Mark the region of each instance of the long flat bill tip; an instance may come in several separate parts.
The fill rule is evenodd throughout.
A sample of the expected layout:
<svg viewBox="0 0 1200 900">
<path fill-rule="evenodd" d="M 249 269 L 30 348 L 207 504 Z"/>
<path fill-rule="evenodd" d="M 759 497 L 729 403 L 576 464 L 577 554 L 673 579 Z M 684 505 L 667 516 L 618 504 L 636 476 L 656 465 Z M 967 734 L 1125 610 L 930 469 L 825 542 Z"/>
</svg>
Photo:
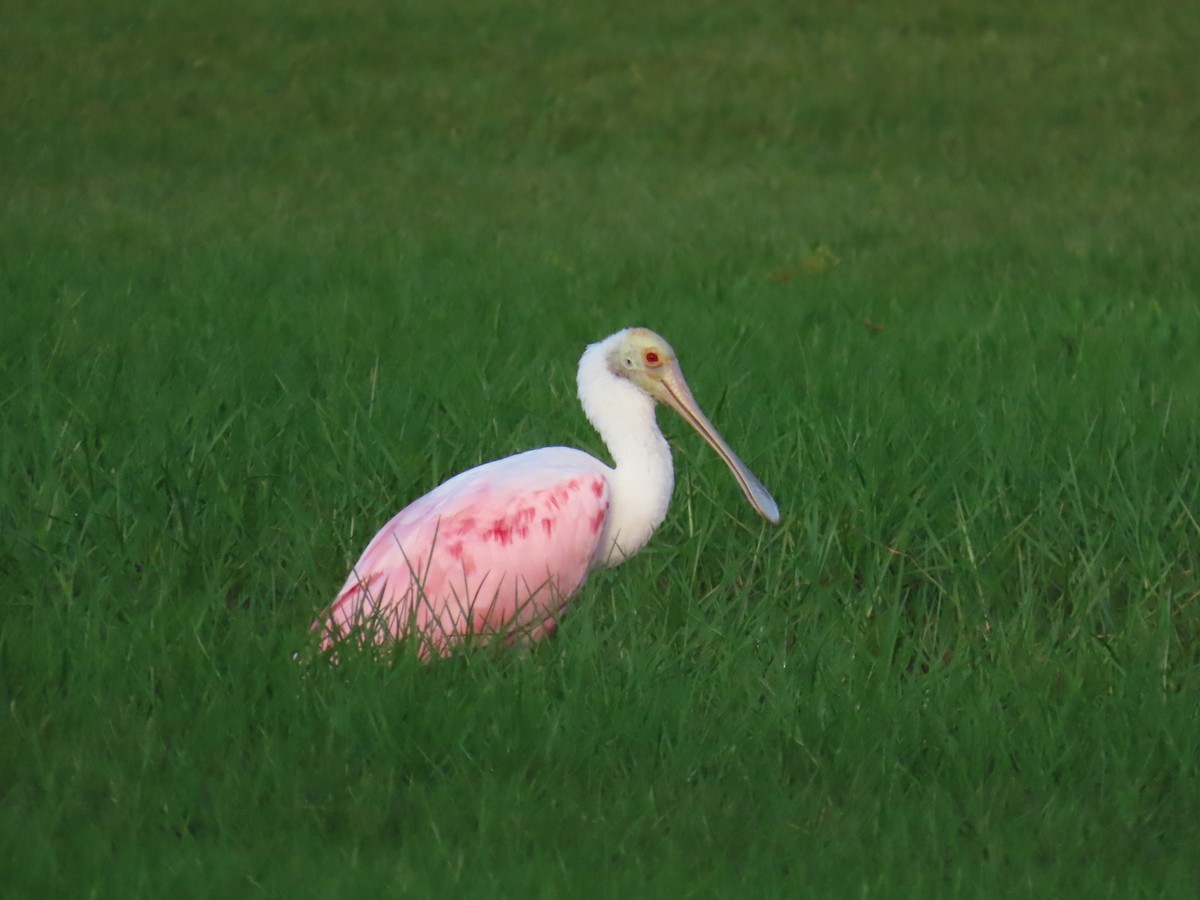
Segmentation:
<svg viewBox="0 0 1200 900">
<path fill-rule="evenodd" d="M 779 508 L 774 498 L 757 479 L 750 475 L 744 486 L 747 497 L 758 513 L 771 524 L 778 525 L 781 520 Z M 745 474 L 749 475 L 748 470 Z"/>
<path fill-rule="evenodd" d="M 766 501 L 760 506 L 759 511 L 762 516 L 773 525 L 777 525 L 781 522 L 781 517 L 779 509 L 774 499 L 769 497 L 763 498 Z"/>
</svg>

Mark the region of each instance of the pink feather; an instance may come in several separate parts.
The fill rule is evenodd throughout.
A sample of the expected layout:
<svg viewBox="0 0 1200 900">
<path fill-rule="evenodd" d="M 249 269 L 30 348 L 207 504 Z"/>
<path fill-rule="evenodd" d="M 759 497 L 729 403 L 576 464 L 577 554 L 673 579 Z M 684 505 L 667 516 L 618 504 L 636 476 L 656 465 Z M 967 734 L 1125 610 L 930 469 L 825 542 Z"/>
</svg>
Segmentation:
<svg viewBox="0 0 1200 900">
<path fill-rule="evenodd" d="M 314 627 L 322 628 L 324 650 L 354 632 L 374 643 L 383 643 L 411 632 L 420 635 L 422 657 L 441 655 L 470 635 L 538 638 L 552 632 L 568 598 L 583 584 L 602 536 L 609 506 L 608 467 L 579 450 L 557 447 L 535 450 L 482 465 L 454 477 L 400 511 L 370 542 L 324 619 Z"/>
</svg>

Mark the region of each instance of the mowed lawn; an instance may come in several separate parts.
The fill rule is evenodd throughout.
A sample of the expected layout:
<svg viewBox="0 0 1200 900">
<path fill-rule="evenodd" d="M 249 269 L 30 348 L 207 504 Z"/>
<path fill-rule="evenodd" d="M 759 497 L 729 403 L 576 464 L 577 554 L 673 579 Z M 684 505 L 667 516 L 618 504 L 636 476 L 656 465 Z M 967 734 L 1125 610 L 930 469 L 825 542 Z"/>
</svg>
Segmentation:
<svg viewBox="0 0 1200 900">
<path fill-rule="evenodd" d="M 0 888 L 5 897 L 803 897 L 1193 897 L 1200 882 L 1200 80 L 1200 5 L 1180 2 L 687 3 L 353 2 L 252 0 L 240 4 L 14 1 L 0 15 Z M 672 341 L 699 402 L 781 503 L 778 529 L 757 518 L 718 459 L 672 414 L 659 415 L 676 452 L 676 492 L 667 522 L 639 557 L 588 580 L 553 639 L 528 650 L 473 649 L 436 665 L 347 654 L 339 666 L 292 661 L 313 646 L 309 626 L 375 530 L 403 505 L 467 466 L 536 446 L 561 443 L 605 454 L 575 401 L 574 368 L 585 344 L 637 323 Z"/>
</svg>

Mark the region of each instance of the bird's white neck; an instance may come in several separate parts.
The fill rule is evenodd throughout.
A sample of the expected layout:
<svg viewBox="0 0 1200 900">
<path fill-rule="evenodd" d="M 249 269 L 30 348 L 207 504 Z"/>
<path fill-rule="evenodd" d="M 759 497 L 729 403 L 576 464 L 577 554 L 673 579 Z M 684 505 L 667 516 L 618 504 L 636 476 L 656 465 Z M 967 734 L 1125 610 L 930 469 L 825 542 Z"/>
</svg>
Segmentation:
<svg viewBox="0 0 1200 900">
<path fill-rule="evenodd" d="M 625 332 L 621 332 L 601 342 L 589 346 L 581 359 L 578 372 L 578 394 L 586 416 L 607 446 L 615 465 L 610 481 L 610 507 L 601 541 L 592 562 L 596 566 L 614 566 L 637 552 L 647 541 L 665 517 L 673 488 L 673 469 L 669 445 L 657 427 L 654 398 L 609 368 L 608 356 Z"/>
</svg>

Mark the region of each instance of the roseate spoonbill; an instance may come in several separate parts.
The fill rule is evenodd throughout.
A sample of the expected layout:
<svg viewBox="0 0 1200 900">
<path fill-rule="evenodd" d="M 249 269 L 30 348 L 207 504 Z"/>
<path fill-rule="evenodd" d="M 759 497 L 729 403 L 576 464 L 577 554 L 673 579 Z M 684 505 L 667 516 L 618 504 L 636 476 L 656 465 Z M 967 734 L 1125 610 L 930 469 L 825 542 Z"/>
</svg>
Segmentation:
<svg viewBox="0 0 1200 900">
<path fill-rule="evenodd" d="M 453 477 L 400 511 L 370 542 L 328 611 L 312 627 L 322 633 L 322 650 L 353 634 L 363 642 L 383 644 L 412 633 L 418 637 L 420 656 L 443 655 L 468 636 L 537 639 L 553 632 L 568 599 L 581 587 L 590 569 L 615 566 L 639 551 L 664 519 L 674 484 L 670 450 L 655 421 L 655 400 L 666 403 L 690 423 L 725 461 L 754 509 L 772 524 L 779 521 L 779 509 L 770 494 L 721 437 L 694 400 L 668 342 L 646 328 L 628 328 L 586 348 L 578 368 L 578 395 L 586 415 L 604 441 L 615 463 L 612 468 L 578 449 L 550 446 L 487 463 Z"/>
</svg>

